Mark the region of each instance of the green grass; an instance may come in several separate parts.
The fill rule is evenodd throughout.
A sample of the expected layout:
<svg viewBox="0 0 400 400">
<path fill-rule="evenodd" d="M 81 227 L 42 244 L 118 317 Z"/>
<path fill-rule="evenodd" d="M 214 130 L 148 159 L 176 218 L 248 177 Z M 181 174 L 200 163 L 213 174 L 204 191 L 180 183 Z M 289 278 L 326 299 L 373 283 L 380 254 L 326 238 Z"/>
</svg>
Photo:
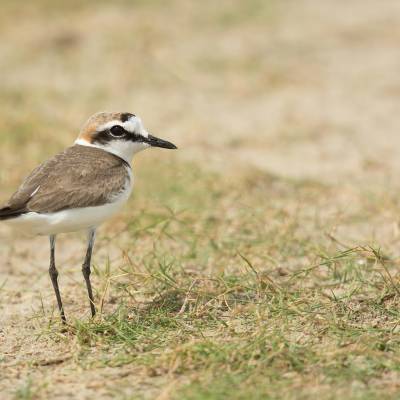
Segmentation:
<svg viewBox="0 0 400 400">
<path fill-rule="evenodd" d="M 156 172 L 142 165 L 141 188 L 133 202 L 138 211 L 136 217 L 127 223 L 133 246 L 125 249 L 125 262 L 118 266 L 98 266 L 95 273 L 117 300 L 113 311 L 102 315 L 93 321 L 77 320 L 71 330 L 80 348 L 76 363 L 82 369 L 136 367 L 139 375 L 149 382 L 163 376 L 176 382 L 170 398 L 183 399 L 308 398 L 316 394 L 328 399 L 340 395 L 351 399 L 393 396 L 397 385 L 385 387 L 379 384 L 392 374 L 398 374 L 400 366 L 398 328 L 400 314 L 396 263 L 369 246 L 344 249 L 329 237 L 322 236 L 318 227 L 321 221 L 309 216 L 309 212 L 296 206 L 306 201 L 325 201 L 331 189 L 309 182 L 287 181 L 251 171 L 231 182 L 190 164 L 172 163 Z M 96 358 L 90 355 L 91 349 L 96 349 Z M 101 288 L 97 298 L 104 297 Z M 142 398 L 140 393 L 131 398 Z"/>
</svg>

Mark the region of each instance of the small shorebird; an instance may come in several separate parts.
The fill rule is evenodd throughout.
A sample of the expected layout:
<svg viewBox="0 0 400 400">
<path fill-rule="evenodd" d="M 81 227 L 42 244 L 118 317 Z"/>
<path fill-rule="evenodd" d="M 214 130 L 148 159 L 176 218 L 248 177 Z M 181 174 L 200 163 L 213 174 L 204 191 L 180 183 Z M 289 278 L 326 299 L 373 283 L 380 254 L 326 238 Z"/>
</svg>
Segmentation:
<svg viewBox="0 0 400 400">
<path fill-rule="evenodd" d="M 87 288 L 92 317 L 96 313 L 90 279 L 91 258 L 96 229 L 102 222 L 114 214 L 128 199 L 133 187 L 131 160 L 134 154 L 149 147 L 159 147 L 169 149 L 177 149 L 174 144 L 150 135 L 145 129 L 140 118 L 130 113 L 102 112 L 94 115 L 84 124 L 78 137 L 74 144 L 36 168 L 23 182 L 4 207 L 0 209 L 0 221 L 5 221 L 29 234 L 48 235 L 50 239 L 50 262 L 49 273 L 54 289 L 62 321 L 66 323 L 65 315 L 58 284 L 58 274 L 55 264 L 55 247 L 56 235 L 60 233 L 84 230 L 88 231 L 88 246 L 82 269 Z"/>
</svg>

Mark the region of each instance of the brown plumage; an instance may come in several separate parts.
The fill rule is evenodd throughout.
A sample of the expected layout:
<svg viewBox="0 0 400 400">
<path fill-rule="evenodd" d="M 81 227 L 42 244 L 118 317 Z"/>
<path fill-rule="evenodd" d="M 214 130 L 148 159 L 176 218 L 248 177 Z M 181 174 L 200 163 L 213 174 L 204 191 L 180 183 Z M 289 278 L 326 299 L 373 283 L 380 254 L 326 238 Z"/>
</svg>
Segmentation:
<svg viewBox="0 0 400 400">
<path fill-rule="evenodd" d="M 117 156 L 101 149 L 78 145 L 74 145 L 45 162 L 35 169 L 12 196 L 4 208 L 0 209 L 0 219 L 11 218 L 27 212 L 50 213 L 73 208 L 99 206 L 109 202 L 111 194 L 117 194 L 123 191 L 129 178 L 128 164 Z"/>
</svg>

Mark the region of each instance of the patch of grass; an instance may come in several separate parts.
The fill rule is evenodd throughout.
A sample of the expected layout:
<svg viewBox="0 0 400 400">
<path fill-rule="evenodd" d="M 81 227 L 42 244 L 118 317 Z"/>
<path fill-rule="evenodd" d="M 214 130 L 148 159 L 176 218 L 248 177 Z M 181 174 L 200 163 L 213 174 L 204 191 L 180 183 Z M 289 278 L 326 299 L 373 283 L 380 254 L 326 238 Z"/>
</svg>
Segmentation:
<svg viewBox="0 0 400 400">
<path fill-rule="evenodd" d="M 375 382 L 384 382 L 387 376 L 399 375 L 399 356 L 400 342 L 398 338 L 399 305 L 397 263 L 372 247 L 365 246 L 343 249 L 329 236 L 313 235 L 319 222 L 309 215 L 308 211 L 295 205 L 310 200 L 324 202 L 331 189 L 319 185 L 281 180 L 261 174 L 249 181 L 246 173 L 234 182 L 223 181 L 216 175 L 202 172 L 193 165 L 172 164 L 158 172 L 158 179 L 148 179 L 135 200 L 140 216 L 127 223 L 134 246 L 125 252 L 125 261 L 113 277 L 108 268 L 104 275 L 110 280 L 110 290 L 118 300 L 114 311 L 90 322 L 76 321 L 74 333 L 82 349 L 96 348 L 103 355 L 94 359 L 83 357 L 78 363 L 85 368 L 125 367 L 135 365 L 146 378 L 168 376 L 178 382 L 170 396 L 183 399 L 254 398 L 307 398 L 317 391 L 325 398 L 332 398 L 332 390 L 348 398 L 394 393 L 396 385 L 382 389 L 369 387 Z"/>
</svg>

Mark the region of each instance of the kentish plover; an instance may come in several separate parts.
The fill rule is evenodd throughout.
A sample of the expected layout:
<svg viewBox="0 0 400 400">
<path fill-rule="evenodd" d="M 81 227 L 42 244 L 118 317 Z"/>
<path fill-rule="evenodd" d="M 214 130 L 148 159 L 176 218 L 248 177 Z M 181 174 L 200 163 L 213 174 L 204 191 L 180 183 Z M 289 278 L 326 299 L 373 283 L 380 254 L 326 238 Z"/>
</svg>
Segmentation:
<svg viewBox="0 0 400 400">
<path fill-rule="evenodd" d="M 133 187 L 131 160 L 134 154 L 151 146 L 169 149 L 177 149 L 174 144 L 150 135 L 143 126 L 140 118 L 131 113 L 104 112 L 93 115 L 84 125 L 74 144 L 36 168 L 24 181 L 5 206 L 0 209 L 0 220 L 5 221 L 29 234 L 49 235 L 50 241 L 50 265 L 49 270 L 63 324 L 66 320 L 58 284 L 58 274 L 55 264 L 55 236 L 60 233 L 84 230 L 88 231 L 88 245 L 85 259 L 82 268 L 83 275 L 86 283 L 92 316 L 96 314 L 90 280 L 90 264 L 96 229 L 102 222 L 114 214 L 128 199 Z"/>
</svg>

